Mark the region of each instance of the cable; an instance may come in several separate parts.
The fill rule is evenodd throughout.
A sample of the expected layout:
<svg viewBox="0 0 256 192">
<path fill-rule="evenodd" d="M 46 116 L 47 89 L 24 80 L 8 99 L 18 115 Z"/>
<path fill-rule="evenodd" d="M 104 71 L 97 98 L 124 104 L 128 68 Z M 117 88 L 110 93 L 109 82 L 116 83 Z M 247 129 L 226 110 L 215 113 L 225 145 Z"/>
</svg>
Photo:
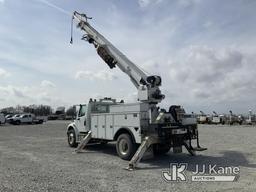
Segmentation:
<svg viewBox="0 0 256 192">
<path fill-rule="evenodd" d="M 71 23 L 71 35 L 70 44 L 73 44 L 73 25 L 74 21 L 73 23 L 74 17 L 75 16 L 72 16 Z"/>
<path fill-rule="evenodd" d="M 49 2 L 50 1 L 44 0 L 33 0 L 39 2 L 40 2 L 48 6 L 49 7 L 53 8 L 57 10 L 58 10 L 58 11 L 70 16 L 71 15 L 70 12 L 54 4 Z"/>
</svg>

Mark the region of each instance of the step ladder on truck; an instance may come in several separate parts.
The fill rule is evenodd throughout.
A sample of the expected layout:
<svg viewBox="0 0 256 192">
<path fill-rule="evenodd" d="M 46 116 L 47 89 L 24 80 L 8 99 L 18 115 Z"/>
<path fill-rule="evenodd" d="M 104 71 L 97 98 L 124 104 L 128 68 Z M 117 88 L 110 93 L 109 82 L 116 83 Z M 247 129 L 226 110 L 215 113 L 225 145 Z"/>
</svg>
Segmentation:
<svg viewBox="0 0 256 192">
<path fill-rule="evenodd" d="M 199 147 L 199 141 L 196 117 L 191 114 L 186 114 L 184 109 L 178 105 L 171 105 L 168 110 L 162 109 L 157 105 L 166 97 L 161 92 L 160 88 L 161 84 L 161 77 L 154 75 L 148 75 L 130 60 L 89 24 L 88 19 L 92 19 L 75 11 L 72 18 L 78 22 L 77 27 L 81 29 L 85 33 L 81 39 L 93 45 L 99 55 L 111 69 L 117 67 L 123 72 L 130 77 L 131 82 L 134 84 L 138 91 L 138 101 L 134 103 L 126 103 L 123 101 L 118 102 L 116 99 L 108 98 L 97 100 L 90 99 L 89 104 L 81 104 L 77 106 L 77 112 L 74 121 L 68 125 L 67 130 L 68 142 L 71 147 L 77 147 L 76 152 L 82 152 L 88 143 L 104 143 L 116 141 L 116 146 L 117 154 L 123 159 L 130 160 L 127 170 L 134 170 L 139 162 L 147 150 L 151 148 L 155 155 L 167 153 L 172 148 L 174 153 L 178 153 L 182 152 L 182 145 L 186 148 L 191 155 L 195 155 L 195 151 L 202 151 L 207 149 Z M 192 143 L 195 139 L 197 146 L 193 148 Z M 74 41 L 71 36 L 71 43 Z"/>
</svg>

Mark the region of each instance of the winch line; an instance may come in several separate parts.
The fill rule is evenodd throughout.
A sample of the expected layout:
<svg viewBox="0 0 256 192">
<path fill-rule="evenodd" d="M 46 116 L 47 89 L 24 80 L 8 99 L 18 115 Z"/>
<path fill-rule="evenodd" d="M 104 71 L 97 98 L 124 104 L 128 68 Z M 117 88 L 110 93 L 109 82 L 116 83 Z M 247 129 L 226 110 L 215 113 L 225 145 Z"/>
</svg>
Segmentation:
<svg viewBox="0 0 256 192">
<path fill-rule="evenodd" d="M 65 14 L 71 16 L 70 12 L 54 4 L 49 2 L 50 1 L 44 0 L 33 0 L 39 2 L 48 6 L 49 7 L 53 8 L 59 11 L 60 12 Z"/>
</svg>

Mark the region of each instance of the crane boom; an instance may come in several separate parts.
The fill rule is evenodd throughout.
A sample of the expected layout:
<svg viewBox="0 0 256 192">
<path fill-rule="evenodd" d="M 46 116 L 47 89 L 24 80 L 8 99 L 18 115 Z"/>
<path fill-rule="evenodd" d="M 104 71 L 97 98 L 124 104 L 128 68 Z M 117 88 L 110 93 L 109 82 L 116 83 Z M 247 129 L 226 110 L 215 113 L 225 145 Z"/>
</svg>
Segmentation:
<svg viewBox="0 0 256 192">
<path fill-rule="evenodd" d="M 77 19 L 78 23 L 77 27 L 86 33 L 82 38 L 83 39 L 94 45 L 96 49 L 98 54 L 107 64 L 111 69 L 115 68 L 117 66 L 125 73 L 129 76 L 132 82 L 138 90 L 138 100 L 142 102 L 154 103 L 156 104 L 160 102 L 164 97 L 159 88 L 161 85 L 161 76 L 149 76 L 140 69 L 137 65 L 132 62 L 120 51 L 113 45 L 102 35 L 88 23 L 88 19 L 92 19 L 83 14 L 76 12 L 73 13 L 73 19 Z"/>
</svg>

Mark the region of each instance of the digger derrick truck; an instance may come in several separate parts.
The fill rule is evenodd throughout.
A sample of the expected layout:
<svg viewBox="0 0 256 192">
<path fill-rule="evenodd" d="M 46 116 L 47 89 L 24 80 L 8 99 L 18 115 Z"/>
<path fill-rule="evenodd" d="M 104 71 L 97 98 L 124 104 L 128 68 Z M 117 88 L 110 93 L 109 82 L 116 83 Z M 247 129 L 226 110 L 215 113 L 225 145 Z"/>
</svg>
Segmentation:
<svg viewBox="0 0 256 192">
<path fill-rule="evenodd" d="M 131 82 L 134 84 L 138 91 L 138 98 L 136 103 L 125 103 L 122 101 L 118 102 L 114 99 L 110 98 L 105 98 L 98 100 L 91 99 L 87 104 L 81 104 L 77 106 L 77 111 L 75 119 L 67 128 L 67 132 L 68 144 L 72 147 L 77 147 L 75 152 L 81 152 L 86 145 L 91 142 L 106 143 L 112 141 L 116 141 L 116 149 L 119 157 L 126 160 L 130 160 L 127 170 L 133 170 L 137 165 L 147 150 L 151 150 L 156 154 L 162 154 L 166 153 L 172 148 L 174 153 L 181 153 L 183 145 L 191 155 L 195 155 L 195 151 L 202 151 L 207 149 L 199 147 L 199 137 L 196 119 L 193 115 L 187 114 L 181 106 L 175 105 L 169 107 L 168 111 L 161 109 L 157 106 L 165 97 L 161 92 L 160 88 L 161 84 L 161 77 L 154 75 L 148 75 L 130 60 L 89 24 L 88 19 L 92 19 L 83 14 L 74 11 L 72 19 L 78 22 L 77 27 L 81 29 L 84 33 L 82 39 L 93 45 L 99 55 L 111 69 L 117 67 L 123 72 L 130 77 Z M 192 140 L 196 141 L 196 147 L 192 147 Z M 71 43 L 73 41 L 71 35 Z"/>
<path fill-rule="evenodd" d="M 211 124 L 217 124 L 215 125 L 220 124 L 224 125 L 225 123 L 225 116 L 224 115 L 220 115 L 214 111 L 213 112 L 212 119 L 211 120 Z"/>
</svg>

